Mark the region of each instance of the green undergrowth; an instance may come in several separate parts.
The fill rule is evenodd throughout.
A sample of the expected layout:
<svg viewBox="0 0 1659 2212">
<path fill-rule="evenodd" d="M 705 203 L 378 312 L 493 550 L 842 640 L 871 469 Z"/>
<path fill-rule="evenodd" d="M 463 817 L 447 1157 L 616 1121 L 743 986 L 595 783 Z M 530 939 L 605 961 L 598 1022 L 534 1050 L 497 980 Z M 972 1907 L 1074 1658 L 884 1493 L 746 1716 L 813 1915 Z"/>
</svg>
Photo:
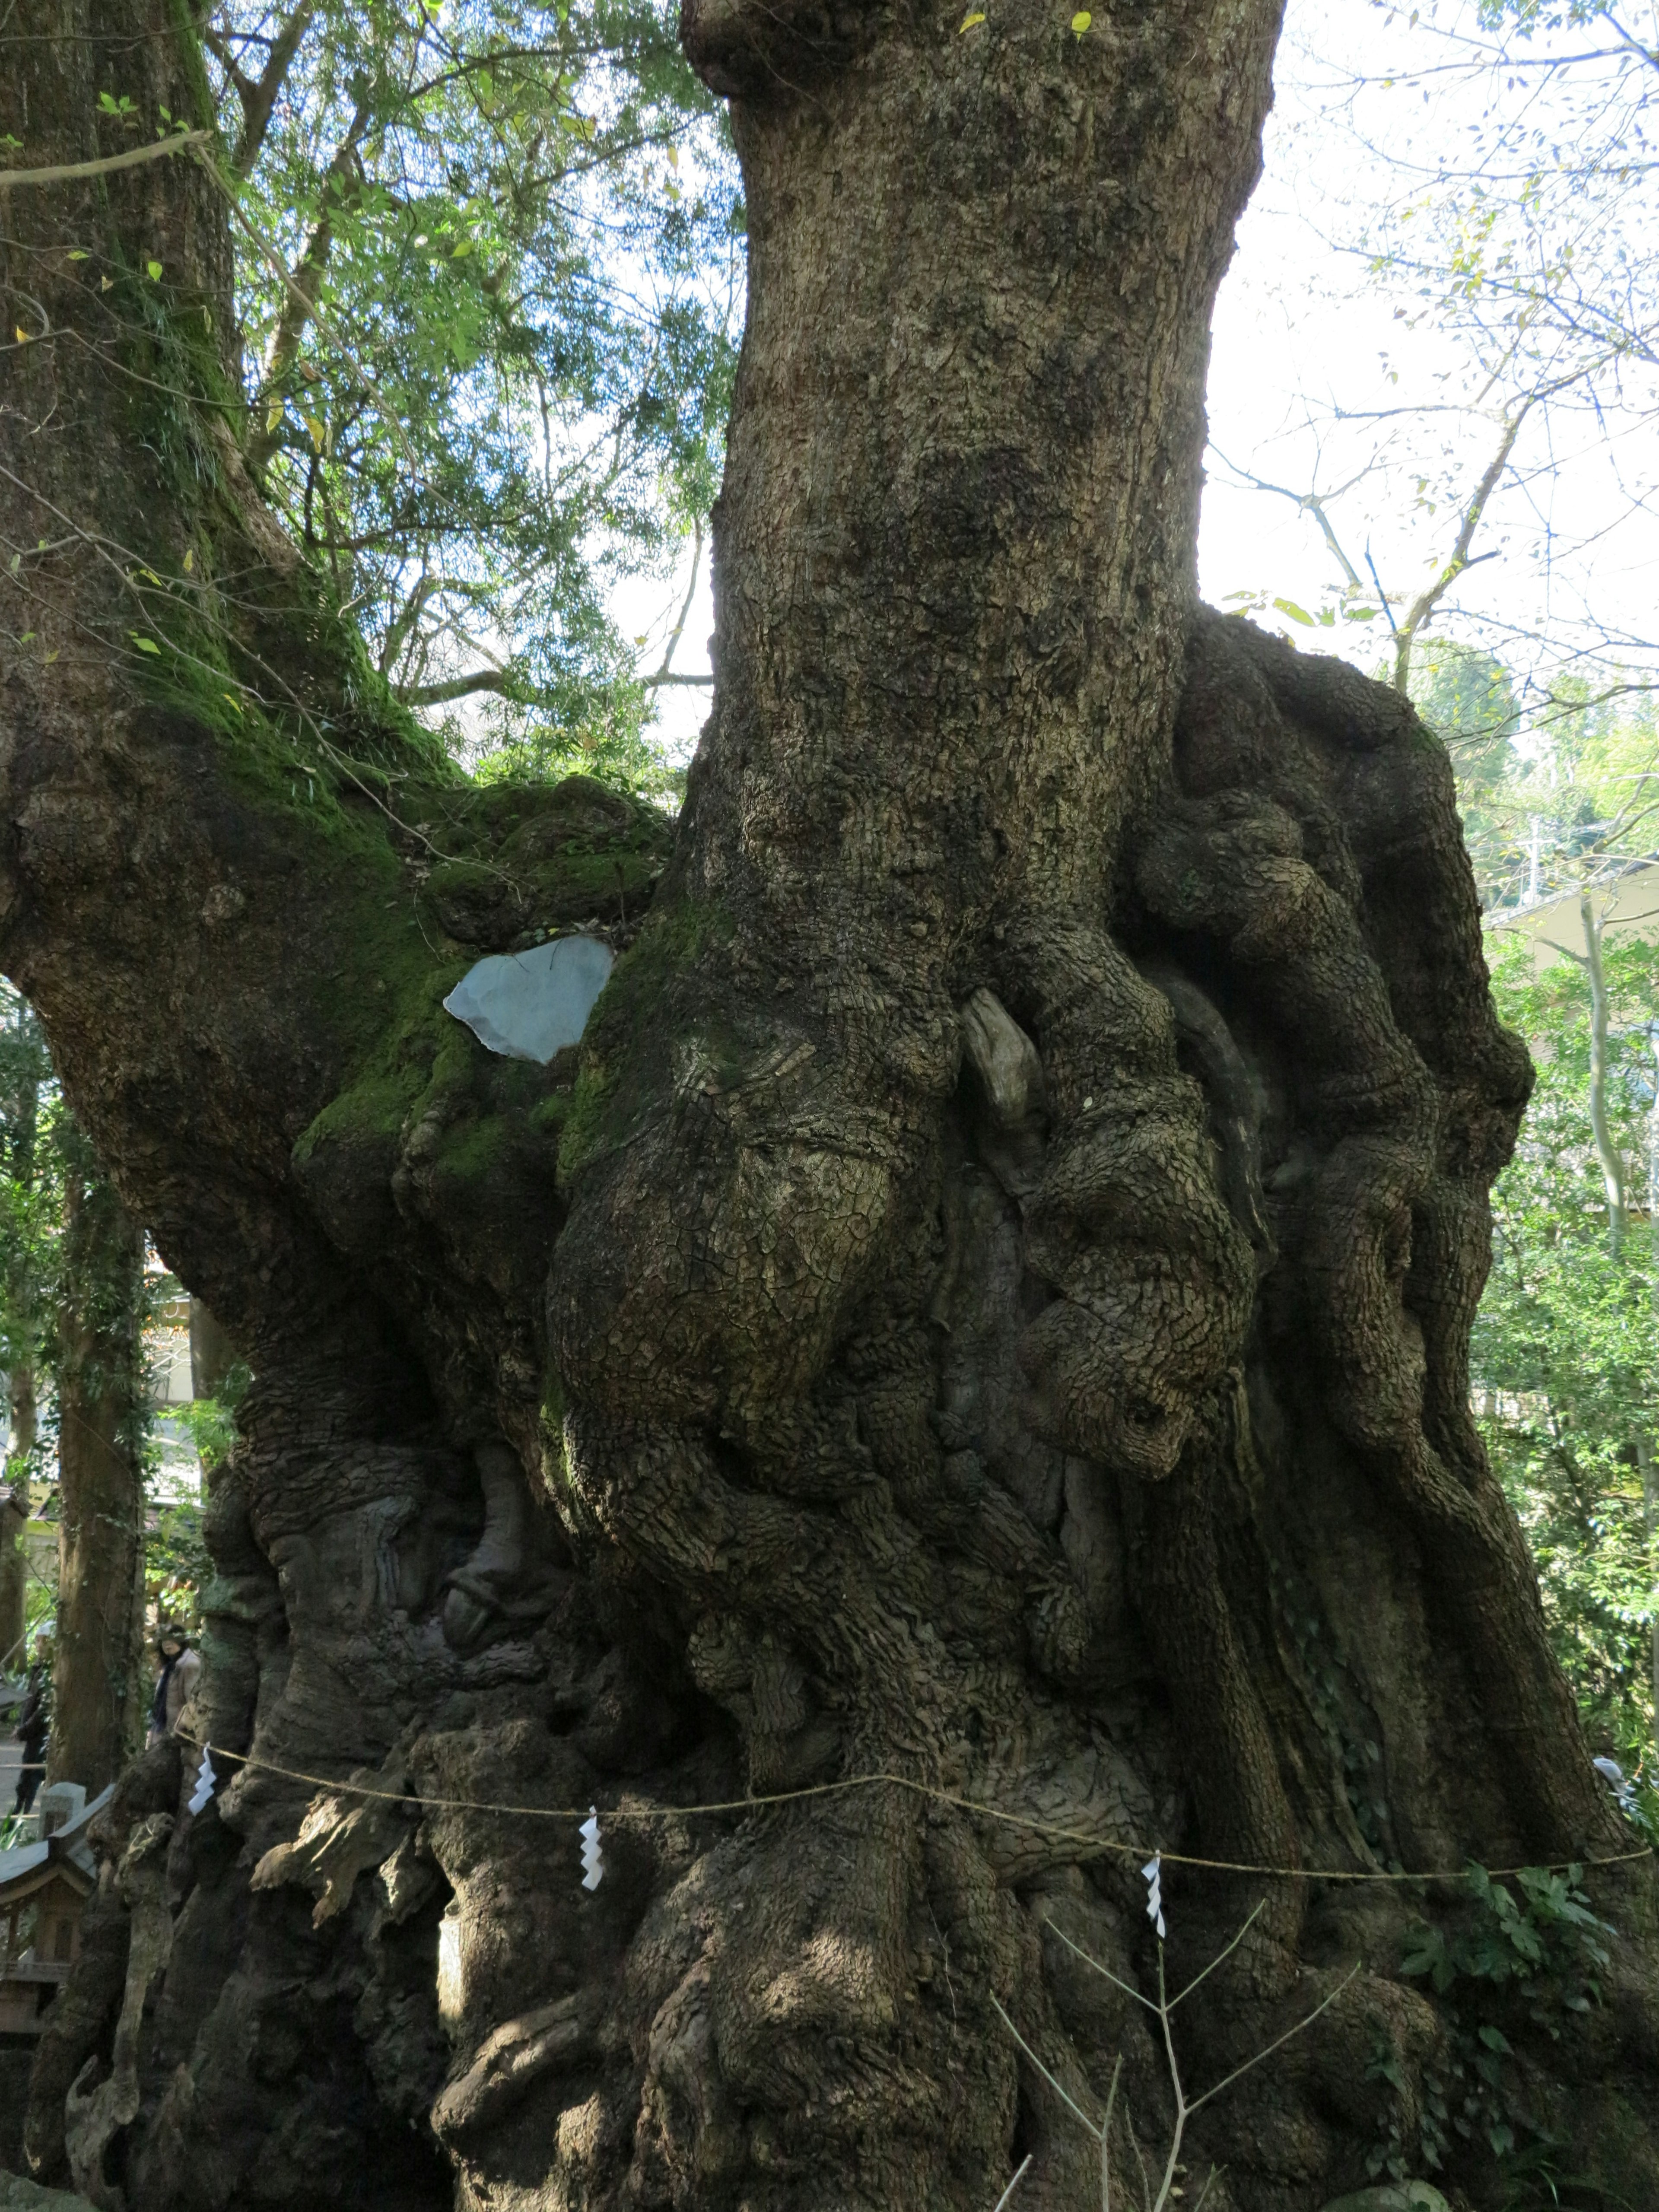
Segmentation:
<svg viewBox="0 0 1659 2212">
<path fill-rule="evenodd" d="M 1412 2173 L 1467 2170 L 1471 2159 L 1494 2176 L 1506 2212 L 1536 2204 L 1625 2202 L 1598 2183 L 1575 2174 L 1575 2160 L 1562 2114 L 1550 2109 L 1541 2091 L 1538 2053 L 1581 2032 L 1584 2018 L 1600 2006 L 1615 1929 L 1597 1915 L 1577 1868 L 1523 1869 L 1511 1880 L 1498 1880 L 1472 1866 L 1459 1904 L 1440 1919 L 1419 1921 L 1408 1935 L 1399 1971 L 1431 1989 L 1448 2031 L 1445 2068 L 1425 2068 L 1416 2127 L 1408 2125 L 1404 2063 L 1379 2025 L 1366 2078 L 1388 2083 L 1395 2093 L 1367 2163 L 1372 2177 L 1402 2182 Z"/>
</svg>

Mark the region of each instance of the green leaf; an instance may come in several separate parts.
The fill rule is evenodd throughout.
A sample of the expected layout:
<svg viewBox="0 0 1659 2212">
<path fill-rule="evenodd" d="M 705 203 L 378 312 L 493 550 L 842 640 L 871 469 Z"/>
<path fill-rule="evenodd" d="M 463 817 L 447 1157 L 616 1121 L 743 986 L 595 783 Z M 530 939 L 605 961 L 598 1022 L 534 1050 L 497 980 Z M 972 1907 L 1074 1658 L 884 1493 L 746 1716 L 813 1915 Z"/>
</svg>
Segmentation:
<svg viewBox="0 0 1659 2212">
<path fill-rule="evenodd" d="M 163 264 L 160 260 L 151 259 L 146 262 L 147 272 L 152 281 L 159 281 L 163 272 Z"/>
<path fill-rule="evenodd" d="M 1297 604 L 1283 597 L 1276 597 L 1272 603 L 1273 607 L 1304 626 L 1312 627 L 1316 626 L 1315 617 Z"/>
<path fill-rule="evenodd" d="M 160 655 L 161 647 L 154 639 L 138 633 L 129 633 L 139 651 L 154 655 Z"/>
<path fill-rule="evenodd" d="M 1073 15 L 1071 20 L 1070 27 L 1074 36 L 1079 40 L 1091 29 L 1092 22 L 1092 14 L 1087 10 L 1080 10 Z"/>
</svg>

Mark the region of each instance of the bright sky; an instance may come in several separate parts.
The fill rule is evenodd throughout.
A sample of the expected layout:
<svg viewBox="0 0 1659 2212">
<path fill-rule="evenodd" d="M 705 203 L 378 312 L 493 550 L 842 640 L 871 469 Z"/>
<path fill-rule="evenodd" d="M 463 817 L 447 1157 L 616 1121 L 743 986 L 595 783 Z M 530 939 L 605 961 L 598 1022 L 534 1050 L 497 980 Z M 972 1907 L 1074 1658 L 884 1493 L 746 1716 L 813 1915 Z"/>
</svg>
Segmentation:
<svg viewBox="0 0 1659 2212">
<path fill-rule="evenodd" d="M 1379 282 L 1364 248 L 1387 239 L 1389 216 L 1430 194 L 1442 163 L 1470 173 L 1496 223 L 1487 262 L 1507 236 L 1524 265 L 1528 243 L 1511 217 L 1523 178 L 1542 165 L 1547 247 L 1574 255 L 1561 287 L 1572 313 L 1533 325 L 1547 376 L 1562 377 L 1607 349 L 1596 312 L 1608 300 L 1650 340 L 1654 333 L 1651 251 L 1656 193 L 1638 103 L 1659 72 L 1616 62 L 1617 41 L 1604 22 L 1510 46 L 1512 66 L 1493 72 L 1474 8 L 1449 0 L 1420 9 L 1291 0 L 1262 181 L 1241 226 L 1238 255 L 1218 302 L 1210 398 L 1212 447 L 1200 543 L 1200 586 L 1214 603 L 1243 590 L 1289 598 L 1312 612 L 1343 586 L 1341 566 L 1293 501 L 1248 487 L 1246 476 L 1324 495 L 1347 556 L 1370 586 L 1365 546 L 1395 605 L 1413 596 L 1448 559 L 1460 510 L 1498 447 L 1517 380 L 1489 373 L 1503 361 L 1502 289 L 1466 301 L 1451 323 L 1427 311 L 1419 278 L 1405 268 Z M 1435 618 L 1443 634 L 1492 643 L 1518 672 L 1579 652 L 1652 661 L 1659 580 L 1659 386 L 1651 355 L 1637 354 L 1529 415 L 1470 550 L 1492 556 L 1458 580 Z M 1564 179 L 1589 150 L 1619 148 L 1631 166 L 1617 189 L 1569 190 Z M 1370 666 L 1385 646 L 1378 621 L 1348 631 L 1352 657 Z M 1431 221 L 1417 213 L 1394 232 L 1407 255 Z"/>
<path fill-rule="evenodd" d="M 1524 265 L 1529 245 L 1510 219 L 1521 179 L 1544 165 L 1549 250 L 1571 246 L 1575 312 L 1532 336 L 1551 375 L 1563 375 L 1607 346 L 1600 308 L 1610 298 L 1650 343 L 1588 387 L 1578 384 L 1527 418 L 1470 550 L 1481 560 L 1454 584 L 1435 619 L 1440 635 L 1492 645 L 1522 679 L 1586 654 L 1659 672 L 1659 400 L 1650 242 L 1659 227 L 1659 170 L 1643 140 L 1642 104 L 1659 73 L 1635 63 L 1619 74 L 1617 38 L 1604 22 L 1510 47 L 1510 64 L 1494 73 L 1472 0 L 1430 0 L 1416 12 L 1378 0 L 1290 0 L 1262 180 L 1241 226 L 1237 256 L 1218 303 L 1210 394 L 1212 443 L 1200 545 L 1201 590 L 1213 604 L 1255 594 L 1261 618 L 1316 649 L 1337 650 L 1374 669 L 1388 650 L 1375 573 L 1399 611 L 1447 561 L 1462 507 L 1497 448 L 1517 385 L 1503 373 L 1502 285 L 1466 301 L 1453 327 L 1427 311 L 1420 279 L 1407 269 L 1379 283 L 1367 264 L 1390 218 L 1427 194 L 1443 162 L 1474 174 L 1493 218 L 1488 264 L 1510 241 Z M 1310 631 L 1270 605 L 1281 598 L 1312 614 L 1336 607 L 1346 580 L 1340 562 L 1296 500 L 1249 486 L 1247 477 L 1322 496 L 1373 618 Z M 627 627 L 649 636 L 641 660 L 654 665 L 684 588 L 640 584 L 623 600 Z M 1569 193 L 1559 179 L 1595 148 L 1621 148 L 1630 165 L 1616 192 Z M 677 756 L 688 755 L 707 710 L 708 693 L 684 690 L 664 697 L 661 732 Z M 674 665 L 703 672 L 712 612 L 704 574 Z M 1393 233 L 1407 257 L 1431 225 L 1419 213 Z M 1654 45 L 1659 9 L 1640 7 L 1626 27 Z"/>
</svg>

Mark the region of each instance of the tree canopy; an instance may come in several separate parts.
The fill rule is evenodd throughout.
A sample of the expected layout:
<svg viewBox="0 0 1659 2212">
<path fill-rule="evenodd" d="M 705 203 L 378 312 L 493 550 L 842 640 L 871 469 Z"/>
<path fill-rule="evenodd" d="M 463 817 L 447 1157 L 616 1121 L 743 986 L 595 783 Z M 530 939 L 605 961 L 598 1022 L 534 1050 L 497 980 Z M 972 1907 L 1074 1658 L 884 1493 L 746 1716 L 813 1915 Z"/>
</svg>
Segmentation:
<svg viewBox="0 0 1659 2212">
<path fill-rule="evenodd" d="M 652 703 L 642 643 L 620 635 L 611 600 L 619 575 L 669 574 L 685 538 L 703 530 L 716 485 L 742 301 L 743 204 L 720 110 L 687 67 L 663 10 L 647 4 L 397 6 L 299 0 L 291 9 L 230 7 L 210 16 L 205 35 L 227 158 L 216 166 L 232 198 L 248 459 L 269 496 L 364 632 L 375 663 L 402 700 L 449 713 L 453 738 L 468 756 L 660 777 L 642 736 Z"/>
</svg>

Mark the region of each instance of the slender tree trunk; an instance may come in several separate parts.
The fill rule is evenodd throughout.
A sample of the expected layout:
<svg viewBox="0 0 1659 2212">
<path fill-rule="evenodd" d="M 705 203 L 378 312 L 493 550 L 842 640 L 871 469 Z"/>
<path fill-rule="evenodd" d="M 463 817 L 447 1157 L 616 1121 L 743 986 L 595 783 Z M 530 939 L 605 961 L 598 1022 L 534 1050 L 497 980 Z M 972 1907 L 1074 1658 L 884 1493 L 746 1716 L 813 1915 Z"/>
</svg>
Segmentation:
<svg viewBox="0 0 1659 2212">
<path fill-rule="evenodd" d="M 134 1770 L 101 1832 L 128 1978 L 88 1963 L 41 2045 L 27 2130 L 35 2168 L 149 2212 L 289 2207 L 983 2208 L 1030 2152 L 1021 2207 L 1083 2203 L 1099 2158 L 1006 2024 L 1089 2111 L 1123 2058 L 1117 2126 L 1154 2151 L 1171 2115 L 1163 2052 L 1062 1934 L 1145 1996 L 1159 1972 L 1139 1867 L 1153 1845 L 1213 1863 L 1167 1867 L 1168 1970 L 1183 1981 L 1267 1905 L 1175 2031 L 1188 2078 L 1218 2081 L 1328 1997 L 1320 2025 L 1195 2118 L 1186 2146 L 1212 2212 L 1311 2212 L 1359 2182 L 1390 2124 L 1415 2142 L 1455 2053 L 1450 2014 L 1399 1970 L 1412 1916 L 1455 1914 L 1452 1885 L 1408 1895 L 1390 1875 L 1627 1849 L 1549 1650 L 1525 1553 L 1468 1413 L 1468 1333 L 1487 1264 L 1487 1189 L 1511 1147 L 1530 1073 L 1492 1014 L 1446 758 L 1398 695 L 1197 607 L 1193 568 L 1208 313 L 1257 157 L 1278 11 L 1270 0 L 961 12 L 708 3 L 685 10 L 686 50 L 732 102 L 750 226 L 750 315 L 714 540 L 717 694 L 674 835 L 596 785 L 471 787 L 402 716 L 256 496 L 236 452 L 225 228 L 205 174 L 166 160 L 9 210 L 0 270 L 28 325 L 0 453 L 25 514 L 0 746 L 0 957 L 43 1011 L 70 1095 L 137 1215 L 253 1368 L 240 1444 L 211 1502 L 203 1719 L 231 1782 L 196 1816 L 175 1746 Z M 1614 1869 L 1595 1891 L 1620 1931 L 1599 2009 L 1556 2044 L 1506 2014 L 1529 2095 L 1601 2186 L 1654 2200 L 1655 1893 Z M 193 46 L 155 0 L 102 0 L 76 39 L 20 37 L 0 116 L 37 165 L 116 149 L 97 88 L 118 80 L 148 130 L 194 109 Z M 577 1054 L 539 1067 L 492 1058 L 441 1009 L 471 959 L 580 924 L 623 953 Z M 585 1891 L 571 1812 L 599 1807 L 605 1879 Z M 1455 2154 L 1481 2212 L 1506 2186 L 1479 2143 Z M 144 1871 L 170 1808 L 169 1934 Z M 106 2057 L 117 2006 L 144 2029 Z"/>
<path fill-rule="evenodd" d="M 145 1498 L 141 1460 L 147 1403 L 142 1340 L 143 1238 L 82 1139 L 71 1144 L 67 1166 L 63 1297 L 58 1320 L 58 1373 L 60 1527 L 52 1731 L 47 1779 L 78 1782 L 93 1796 L 112 1781 L 142 1744 L 146 1688 L 142 1644 Z"/>
<path fill-rule="evenodd" d="M 12 1502 L 7 1512 L 0 1516 L 0 1671 L 21 1671 L 25 1664 L 28 1565 L 23 1539 L 32 1508 L 32 1467 L 36 1442 L 36 1407 L 33 1363 L 17 1358 L 9 1378 L 9 1428 L 5 1473 Z"/>
<path fill-rule="evenodd" d="M 1643 1439 L 1640 1462 L 1643 1486 L 1644 1530 L 1647 1548 L 1649 1575 L 1650 1684 L 1656 1753 L 1659 1753 L 1659 1470 L 1655 1464 L 1651 1433 Z M 1659 1031 L 1651 1031 L 1649 1038 L 1654 1058 L 1655 1090 L 1649 1121 L 1648 1204 L 1650 1276 L 1650 1313 L 1656 1332 L 1655 1366 L 1659 1367 Z"/>
<path fill-rule="evenodd" d="M 38 1341 L 40 1292 L 33 1253 L 25 1239 L 5 1289 L 12 1355 L 9 1389 L 6 1480 L 13 1495 L 10 1513 L 0 1516 L 0 1668 L 19 1668 L 24 1664 L 29 1567 L 23 1540 L 32 1506 L 32 1480 L 37 1442 L 37 1377 L 33 1350 Z M 34 1182 L 40 1068 L 45 1051 L 33 1012 L 19 1002 L 8 1041 L 15 1052 L 15 1092 L 6 1102 L 9 1142 L 5 1172 L 23 1194 L 31 1194 Z"/>
<path fill-rule="evenodd" d="M 1581 920 L 1585 945 L 1584 965 L 1591 992 L 1589 1105 L 1594 1144 L 1607 1194 L 1609 1246 L 1615 1260 L 1622 1250 L 1626 1224 L 1625 1164 L 1609 1124 L 1607 1109 L 1608 998 L 1602 958 L 1602 920 L 1588 890 L 1580 898 Z"/>
<path fill-rule="evenodd" d="M 235 1359 L 235 1348 L 203 1299 L 191 1297 L 189 1303 L 189 1334 L 192 1397 L 199 1400 L 216 1398 Z"/>
</svg>

